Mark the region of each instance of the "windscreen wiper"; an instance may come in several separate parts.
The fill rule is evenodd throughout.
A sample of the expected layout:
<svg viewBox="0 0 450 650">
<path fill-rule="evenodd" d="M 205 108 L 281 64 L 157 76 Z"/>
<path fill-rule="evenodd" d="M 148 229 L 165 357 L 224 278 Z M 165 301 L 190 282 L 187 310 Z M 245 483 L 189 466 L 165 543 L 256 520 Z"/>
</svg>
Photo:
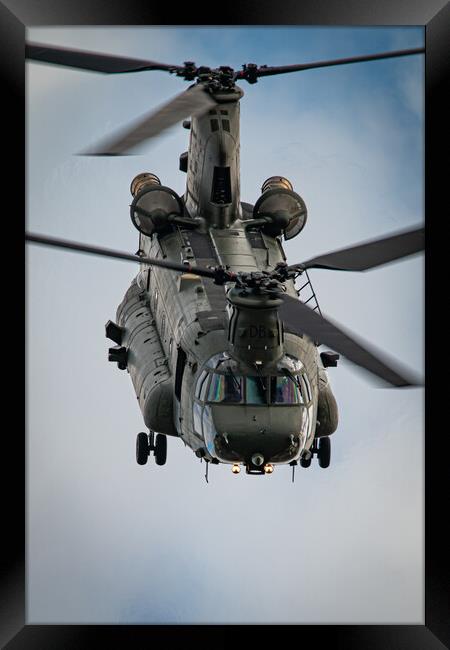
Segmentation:
<svg viewBox="0 0 450 650">
<path fill-rule="evenodd" d="M 263 380 L 263 376 L 262 375 L 259 367 L 258 364 L 254 363 L 255 367 L 258 374 L 258 377 L 260 381 L 261 386 L 264 392 L 265 390 L 266 392 L 266 387 Z"/>
<path fill-rule="evenodd" d="M 291 379 L 299 388 L 301 391 L 301 387 L 299 377 L 292 374 L 289 369 L 285 368 L 282 369 L 282 370 L 285 375 Z"/>
<path fill-rule="evenodd" d="M 231 376 L 236 386 L 240 393 L 241 391 L 241 383 L 234 374 L 230 366 L 227 367 L 227 371 Z"/>
</svg>

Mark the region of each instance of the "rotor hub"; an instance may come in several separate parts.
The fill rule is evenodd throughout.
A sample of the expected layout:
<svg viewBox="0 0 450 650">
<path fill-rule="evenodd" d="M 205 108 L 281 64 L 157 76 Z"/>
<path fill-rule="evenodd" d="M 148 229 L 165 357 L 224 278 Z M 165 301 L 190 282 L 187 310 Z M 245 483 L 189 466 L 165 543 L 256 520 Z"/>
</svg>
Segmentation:
<svg viewBox="0 0 450 650">
<path fill-rule="evenodd" d="M 274 277 L 273 273 L 261 272 L 251 272 L 249 273 L 241 273 L 237 275 L 236 282 L 236 288 L 241 290 L 242 295 L 246 295 L 248 289 L 250 293 L 257 295 L 271 294 L 275 297 L 286 290 L 282 283 L 285 279 L 283 278 Z"/>
<path fill-rule="evenodd" d="M 202 83 L 212 91 L 231 90 L 235 90 L 235 84 L 236 74 L 233 68 L 226 66 L 221 66 L 215 70 L 205 66 L 201 66 L 197 67 L 194 62 L 184 62 L 184 66 L 180 69 L 174 70 L 177 76 L 189 81 L 197 80 L 197 83 Z"/>
</svg>

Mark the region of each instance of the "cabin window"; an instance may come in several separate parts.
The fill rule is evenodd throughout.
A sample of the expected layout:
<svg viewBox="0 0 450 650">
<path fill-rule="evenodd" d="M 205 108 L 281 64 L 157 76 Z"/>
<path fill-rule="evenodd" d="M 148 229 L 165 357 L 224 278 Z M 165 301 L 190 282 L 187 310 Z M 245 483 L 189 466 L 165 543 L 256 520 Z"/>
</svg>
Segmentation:
<svg viewBox="0 0 450 650">
<path fill-rule="evenodd" d="M 211 129 L 213 132 L 219 130 L 219 121 L 216 119 L 211 119 Z"/>
<path fill-rule="evenodd" d="M 222 122 L 222 126 L 224 131 L 230 132 L 230 124 L 229 120 L 225 119 L 223 119 Z"/>
</svg>

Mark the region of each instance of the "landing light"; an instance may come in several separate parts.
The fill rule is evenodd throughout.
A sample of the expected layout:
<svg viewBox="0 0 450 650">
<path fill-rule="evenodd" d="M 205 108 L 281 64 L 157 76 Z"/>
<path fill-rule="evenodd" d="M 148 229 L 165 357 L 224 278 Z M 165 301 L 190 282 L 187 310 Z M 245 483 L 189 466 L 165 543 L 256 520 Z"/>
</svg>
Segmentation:
<svg viewBox="0 0 450 650">
<path fill-rule="evenodd" d="M 240 473 L 241 470 L 239 465 L 235 464 L 232 467 L 232 472 L 233 474 L 237 474 Z"/>
<path fill-rule="evenodd" d="M 274 467 L 273 469 L 273 465 L 269 464 L 266 464 L 264 468 L 264 470 L 266 474 L 270 474 L 273 473 Z"/>
</svg>

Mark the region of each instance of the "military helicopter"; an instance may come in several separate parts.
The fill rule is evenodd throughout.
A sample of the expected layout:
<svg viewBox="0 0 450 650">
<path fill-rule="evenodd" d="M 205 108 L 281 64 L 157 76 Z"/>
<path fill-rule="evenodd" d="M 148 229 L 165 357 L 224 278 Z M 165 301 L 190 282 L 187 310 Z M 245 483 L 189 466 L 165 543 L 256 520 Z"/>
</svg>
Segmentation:
<svg viewBox="0 0 450 650">
<path fill-rule="evenodd" d="M 132 254 L 29 233 L 25 237 L 30 242 L 136 262 L 141 266 L 117 311 L 116 322 L 106 322 L 106 336 L 117 345 L 110 348 L 108 359 L 129 372 L 148 432 L 137 434 L 136 461 L 144 466 L 153 452 L 157 466 L 167 463 L 167 436 L 178 437 L 208 464 L 229 463 L 234 474 L 238 474 L 243 466 L 249 475 L 270 475 L 277 465 L 309 467 L 315 455 L 321 468 L 329 467 L 331 454 L 330 437 L 338 428 L 338 410 L 326 369 L 337 365 L 339 354 L 396 388 L 417 385 L 419 380 L 372 352 L 369 347 L 323 317 L 307 271 L 311 268 L 352 271 L 365 271 L 421 251 L 424 245 L 424 228 L 418 228 L 317 256 L 300 263 L 288 264 L 281 242 L 299 235 L 307 221 L 307 207 L 288 179 L 273 175 L 263 183 L 260 197 L 253 206 L 240 200 L 239 113 L 243 91 L 236 82 L 256 83 L 260 77 L 334 65 L 340 65 L 424 53 L 423 48 L 298 65 L 272 67 L 245 64 L 239 72 L 225 66 L 213 69 L 186 62 L 179 66 L 30 43 L 26 46 L 27 59 L 106 73 L 122 73 L 161 69 L 195 83 L 156 112 L 147 114 L 83 153 L 87 155 L 126 155 L 181 120 L 190 133 L 189 149 L 180 156 L 180 170 L 186 172 L 186 191 L 183 197 L 161 183 L 156 173 L 139 173 L 131 183 L 130 219 L 139 232 L 139 250 Z M 330 346 L 331 350 L 319 354 L 318 345 Z M 305 281 L 297 291 L 295 281 L 301 276 Z"/>
</svg>

